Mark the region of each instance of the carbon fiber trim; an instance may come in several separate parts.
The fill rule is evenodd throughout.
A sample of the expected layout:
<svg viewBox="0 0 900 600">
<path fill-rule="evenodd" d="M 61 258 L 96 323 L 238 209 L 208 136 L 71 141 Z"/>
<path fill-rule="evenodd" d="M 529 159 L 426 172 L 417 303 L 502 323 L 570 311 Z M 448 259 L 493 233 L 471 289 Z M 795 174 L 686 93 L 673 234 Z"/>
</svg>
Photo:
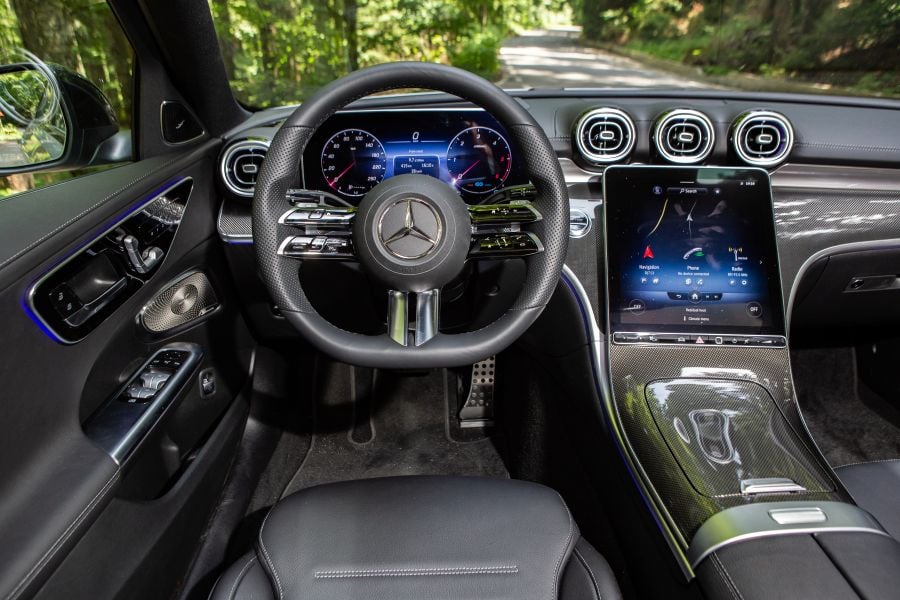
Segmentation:
<svg viewBox="0 0 900 600">
<path fill-rule="evenodd" d="M 645 387 L 645 396 L 653 417 L 673 455 L 696 491 L 707 497 L 722 498 L 741 495 L 743 480 L 779 477 L 788 478 L 811 492 L 833 491 L 831 484 L 820 472 L 812 454 L 800 441 L 776 407 L 774 400 L 761 385 L 746 381 L 707 379 L 672 379 L 652 382 Z"/>
<path fill-rule="evenodd" d="M 798 282 L 798 275 L 804 262 L 815 253 L 830 247 L 847 243 L 897 238 L 900 227 L 900 191 L 847 189 L 789 188 L 775 186 L 773 191 L 776 228 L 782 276 L 783 288 L 788 293 Z M 785 303 L 789 300 L 790 294 L 785 293 Z"/>
<path fill-rule="evenodd" d="M 621 424 L 623 435 L 647 479 L 645 483 L 653 489 L 683 540 L 690 540 L 702 523 L 715 514 L 728 508 L 764 501 L 815 500 L 850 501 L 817 451 L 803 423 L 796 403 L 787 349 L 753 348 L 628 346 L 610 345 L 608 349 L 614 416 Z M 701 467 L 680 464 L 668 447 L 645 398 L 646 385 L 655 381 L 680 378 L 728 380 L 734 382 L 758 384 L 768 392 L 784 419 L 784 429 L 776 434 L 763 433 L 775 446 L 792 436 L 792 447 L 784 450 L 798 452 L 790 471 L 796 476 L 798 465 L 808 470 L 803 482 L 815 482 L 811 489 L 830 490 L 803 494 L 777 494 L 748 497 L 739 493 L 708 497 L 697 491 L 691 480 L 703 480 L 705 489 L 719 489 L 721 482 L 705 480 Z M 778 466 L 777 450 L 761 450 L 774 464 Z M 737 409 L 746 401 L 736 400 Z"/>
<path fill-rule="evenodd" d="M 217 221 L 217 229 L 220 239 L 227 243 L 253 243 L 251 207 L 239 202 L 225 200 L 221 205 Z"/>
</svg>

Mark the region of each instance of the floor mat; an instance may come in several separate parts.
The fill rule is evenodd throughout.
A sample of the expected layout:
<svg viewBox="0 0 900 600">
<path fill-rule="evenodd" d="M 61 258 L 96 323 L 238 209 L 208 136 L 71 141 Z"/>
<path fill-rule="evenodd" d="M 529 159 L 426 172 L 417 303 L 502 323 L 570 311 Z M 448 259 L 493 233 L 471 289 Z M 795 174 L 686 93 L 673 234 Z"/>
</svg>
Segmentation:
<svg viewBox="0 0 900 600">
<path fill-rule="evenodd" d="M 882 417 L 861 400 L 857 387 L 856 362 L 853 350 L 849 348 L 837 349 L 816 349 L 792 351 L 792 367 L 801 410 L 814 439 L 830 464 L 835 467 L 853 463 L 894 458 L 900 457 L 900 429 Z"/>
<path fill-rule="evenodd" d="M 322 483 L 387 476 L 430 474 L 455 475 L 473 475 L 508 478 L 509 474 L 501 457 L 502 438 L 487 436 L 486 431 L 460 430 L 451 424 L 456 405 L 455 376 L 445 370 L 435 370 L 421 376 L 401 375 L 389 372 L 357 368 L 335 363 L 327 363 L 321 366 L 313 418 L 313 432 L 309 450 L 285 488 L 282 496 Z"/>
</svg>

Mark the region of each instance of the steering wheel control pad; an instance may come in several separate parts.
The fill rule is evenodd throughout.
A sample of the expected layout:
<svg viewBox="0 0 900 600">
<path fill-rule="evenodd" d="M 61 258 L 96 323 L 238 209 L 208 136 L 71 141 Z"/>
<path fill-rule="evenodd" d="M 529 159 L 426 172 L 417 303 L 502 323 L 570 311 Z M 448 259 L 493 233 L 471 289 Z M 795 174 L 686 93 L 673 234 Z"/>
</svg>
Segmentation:
<svg viewBox="0 0 900 600">
<path fill-rule="evenodd" d="M 388 287 L 401 291 L 423 292 L 441 287 L 453 279 L 463 268 L 471 240 L 470 218 L 465 204 L 455 190 L 439 180 L 425 175 L 399 175 L 381 182 L 366 195 L 359 206 L 353 233 L 358 259 L 369 274 Z"/>
</svg>

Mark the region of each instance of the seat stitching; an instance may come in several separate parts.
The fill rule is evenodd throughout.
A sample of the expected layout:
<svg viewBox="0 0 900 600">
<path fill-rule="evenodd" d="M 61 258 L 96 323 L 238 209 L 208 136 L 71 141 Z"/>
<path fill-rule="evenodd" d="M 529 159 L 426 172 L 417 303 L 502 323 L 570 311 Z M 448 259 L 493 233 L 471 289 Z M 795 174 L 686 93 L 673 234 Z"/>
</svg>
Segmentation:
<svg viewBox="0 0 900 600">
<path fill-rule="evenodd" d="M 726 580 L 726 587 L 728 587 L 731 592 L 733 597 L 743 600 L 743 597 L 740 591 L 717 554 L 713 553 L 712 557 L 714 566 L 716 566 L 719 571 Z"/>
<path fill-rule="evenodd" d="M 71 523 L 16 586 L 7 596 L 5 600 L 9 600 L 17 597 L 25 586 L 32 581 L 35 573 L 42 569 L 55 555 L 74 529 L 83 522 L 89 513 L 107 494 L 113 487 L 114 482 L 116 482 L 121 472 L 117 469 L 113 475 L 76 518 Z"/>
<path fill-rule="evenodd" d="M 555 600 L 558 596 L 560 571 L 566 552 L 569 548 L 574 536 L 575 526 L 574 521 L 568 507 L 559 493 L 555 492 L 557 498 L 568 516 L 569 526 L 566 542 L 558 559 L 554 575 L 553 588 L 553 595 L 550 600 Z"/>
<path fill-rule="evenodd" d="M 600 592 L 599 585 L 591 567 L 576 546 L 573 551 L 573 552 L 578 560 L 586 570 L 593 585 L 597 600 L 601 600 L 602 596 Z"/>
<path fill-rule="evenodd" d="M 271 559 L 263 541 L 263 534 L 265 526 L 270 515 L 275 511 L 273 507 L 266 515 L 260 528 L 258 539 L 259 545 L 263 552 L 266 564 L 274 577 L 277 585 L 278 595 L 279 599 L 283 598 L 283 590 L 282 585 L 273 561 Z"/>
<path fill-rule="evenodd" d="M 872 464 L 892 462 L 900 462 L 900 459 L 893 458 L 891 459 L 886 459 L 863 461 L 850 463 L 834 467 L 835 470 L 843 468 L 848 467 L 867 464 Z"/>
<path fill-rule="evenodd" d="M 520 572 L 516 565 L 500 565 L 502 566 L 427 568 L 368 569 L 348 570 L 335 570 L 317 571 L 313 574 L 316 579 L 354 578 L 373 577 L 401 577 L 424 576 L 470 575 L 516 574 Z"/>
<path fill-rule="evenodd" d="M 252 555 L 248 560 L 246 564 L 242 567 L 238 574 L 236 579 L 227 597 L 228 600 L 233 600 L 233 599 L 238 587 L 243 580 L 246 574 L 254 561 L 256 557 Z"/>
<path fill-rule="evenodd" d="M 67 221 L 20 250 L 0 263 L 0 268 L 17 259 L 60 231 L 107 202 L 116 196 L 124 192 L 133 186 L 147 178 L 167 168 L 179 160 L 183 156 L 177 156 L 171 160 L 144 174 L 121 187 L 107 196 L 102 200 L 87 208 Z"/>
</svg>

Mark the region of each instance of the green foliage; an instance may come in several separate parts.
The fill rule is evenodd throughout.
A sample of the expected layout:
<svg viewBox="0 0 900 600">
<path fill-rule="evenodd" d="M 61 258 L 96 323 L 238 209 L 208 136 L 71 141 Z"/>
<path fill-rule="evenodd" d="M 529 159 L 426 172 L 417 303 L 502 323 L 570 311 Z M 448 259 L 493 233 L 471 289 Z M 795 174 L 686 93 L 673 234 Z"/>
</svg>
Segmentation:
<svg viewBox="0 0 900 600">
<path fill-rule="evenodd" d="M 209 0 L 227 71 L 237 96 L 248 105 L 262 107 L 301 101 L 322 85 L 356 68 L 397 60 L 414 60 L 449 63 L 492 78 L 499 75 L 498 51 L 503 39 L 516 29 L 541 25 L 547 16 L 562 11 L 565 0 L 322 0 L 314 4 L 304 0 Z"/>
<path fill-rule="evenodd" d="M 720 75 L 742 72 L 777 78 L 792 78 L 823 85 L 854 89 L 867 94 L 900 95 L 900 3 L 895 0 L 581 0 L 583 34 L 588 41 L 619 44 L 666 59 L 701 67 L 707 74 Z"/>
<path fill-rule="evenodd" d="M 499 51 L 504 35 L 502 31 L 489 29 L 485 31 L 466 36 L 449 51 L 449 58 L 452 65 L 472 72 L 489 79 L 494 79 L 499 73 L 500 68 Z"/>
</svg>

